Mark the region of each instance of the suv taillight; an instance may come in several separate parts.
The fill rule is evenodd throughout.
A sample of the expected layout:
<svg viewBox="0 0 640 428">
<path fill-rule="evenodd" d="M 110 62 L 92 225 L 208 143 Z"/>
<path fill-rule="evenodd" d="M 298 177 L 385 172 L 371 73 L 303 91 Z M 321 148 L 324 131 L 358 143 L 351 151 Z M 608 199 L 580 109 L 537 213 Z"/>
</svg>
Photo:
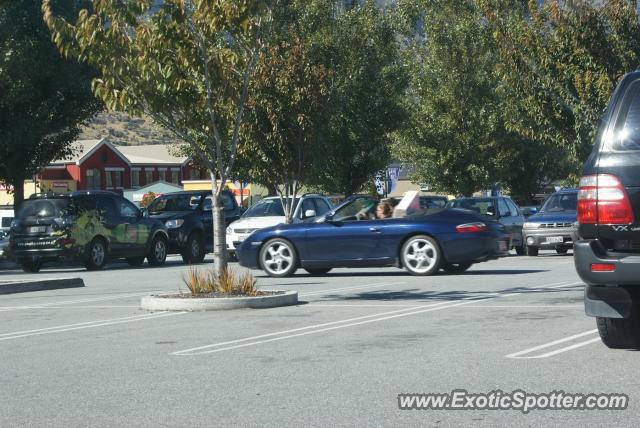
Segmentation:
<svg viewBox="0 0 640 428">
<path fill-rule="evenodd" d="M 616 176 L 605 174 L 600 174 L 598 175 L 591 175 L 582 177 L 580 181 L 577 210 L 578 212 L 578 223 L 583 224 L 632 224 L 634 220 L 633 213 L 630 202 L 624 187 Z"/>
</svg>

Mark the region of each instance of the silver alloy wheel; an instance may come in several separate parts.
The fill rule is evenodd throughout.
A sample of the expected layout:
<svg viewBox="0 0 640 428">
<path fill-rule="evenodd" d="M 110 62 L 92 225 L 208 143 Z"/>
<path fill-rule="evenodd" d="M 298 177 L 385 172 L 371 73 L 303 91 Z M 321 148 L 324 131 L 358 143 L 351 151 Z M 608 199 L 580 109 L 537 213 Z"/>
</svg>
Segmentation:
<svg viewBox="0 0 640 428">
<path fill-rule="evenodd" d="M 154 255 L 156 260 L 159 261 L 163 261 L 166 257 L 166 247 L 165 243 L 162 239 L 158 239 L 155 244 L 154 249 Z"/>
<path fill-rule="evenodd" d="M 425 273 L 434 268 L 434 267 L 439 260 L 438 250 L 431 241 L 424 238 L 415 238 L 410 241 L 409 245 L 406 245 L 403 250 L 403 260 L 406 267 L 412 271 L 419 274 Z"/>
<path fill-rule="evenodd" d="M 95 266 L 100 266 L 104 263 L 105 255 L 105 249 L 103 243 L 97 240 L 93 245 L 91 249 L 91 253 L 92 261 Z"/>
<path fill-rule="evenodd" d="M 294 262 L 293 254 L 291 248 L 283 242 L 278 241 L 270 243 L 263 254 L 262 264 L 265 270 L 272 274 L 281 275 L 291 268 Z"/>
</svg>

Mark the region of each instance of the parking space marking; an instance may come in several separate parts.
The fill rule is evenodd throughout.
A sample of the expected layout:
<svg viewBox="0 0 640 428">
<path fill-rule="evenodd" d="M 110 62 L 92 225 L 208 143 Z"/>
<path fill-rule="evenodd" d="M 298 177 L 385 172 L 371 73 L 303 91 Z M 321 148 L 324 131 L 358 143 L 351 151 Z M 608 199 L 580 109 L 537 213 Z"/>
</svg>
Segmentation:
<svg viewBox="0 0 640 428">
<path fill-rule="evenodd" d="M 381 283 L 365 284 L 357 286 L 337 288 L 331 289 L 319 290 L 302 293 L 298 295 L 304 296 L 324 294 L 332 292 L 341 291 L 348 291 L 361 289 L 366 288 L 372 288 L 391 285 L 400 285 L 407 284 L 404 282 L 394 282 L 396 283 L 384 282 L 386 283 Z"/>
<path fill-rule="evenodd" d="M 483 297 L 462 298 L 462 302 L 454 303 L 447 301 L 429 305 L 414 306 L 403 309 L 319 324 L 249 337 L 206 345 L 173 352 L 172 355 L 181 356 L 188 356 L 208 354 L 241 348 L 288 339 L 335 330 L 343 328 L 356 326 L 403 317 L 473 304 L 477 302 L 523 294 L 523 291 L 514 293 L 502 294 L 500 292 L 488 293 Z M 544 292 L 544 290 L 575 285 L 566 281 L 561 283 L 554 283 L 543 286 L 543 290 L 537 289 L 533 292 Z"/>
<path fill-rule="evenodd" d="M 0 334 L 0 341 L 9 340 L 33 336 L 57 333 L 112 325 L 135 322 L 183 314 L 187 312 L 157 312 L 159 313 L 154 313 L 118 318 L 63 325 L 38 329 L 13 332 Z"/>
<path fill-rule="evenodd" d="M 515 359 L 528 359 L 545 358 L 590 344 L 600 340 L 600 338 L 591 339 L 553 351 L 537 355 L 527 356 L 526 355 L 561 344 L 575 340 L 583 337 L 592 335 L 598 332 L 597 328 L 584 332 L 580 333 L 550 342 L 507 355 L 504 357 Z"/>
<path fill-rule="evenodd" d="M 142 293 L 134 293 L 115 295 L 102 295 L 101 297 L 97 297 L 64 301 L 59 301 L 32 305 L 10 306 L 0 307 L 0 312 L 3 312 L 19 310 L 38 309 L 47 308 L 59 305 L 68 305 L 78 303 L 100 302 L 105 301 L 123 299 L 133 297 L 138 297 L 154 293 L 154 290 Z"/>
</svg>

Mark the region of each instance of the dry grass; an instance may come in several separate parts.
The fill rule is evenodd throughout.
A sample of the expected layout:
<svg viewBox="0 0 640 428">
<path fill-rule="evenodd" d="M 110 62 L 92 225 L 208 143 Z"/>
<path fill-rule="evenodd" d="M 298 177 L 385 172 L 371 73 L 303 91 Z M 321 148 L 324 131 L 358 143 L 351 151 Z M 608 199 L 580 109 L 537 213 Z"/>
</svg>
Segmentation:
<svg viewBox="0 0 640 428">
<path fill-rule="evenodd" d="M 183 277 L 183 281 L 193 296 L 204 294 L 208 294 L 215 293 L 231 295 L 256 296 L 259 292 L 256 286 L 256 279 L 248 272 L 239 275 L 228 267 L 219 277 L 216 277 L 212 269 L 199 269 L 195 267 L 189 267 Z"/>
</svg>

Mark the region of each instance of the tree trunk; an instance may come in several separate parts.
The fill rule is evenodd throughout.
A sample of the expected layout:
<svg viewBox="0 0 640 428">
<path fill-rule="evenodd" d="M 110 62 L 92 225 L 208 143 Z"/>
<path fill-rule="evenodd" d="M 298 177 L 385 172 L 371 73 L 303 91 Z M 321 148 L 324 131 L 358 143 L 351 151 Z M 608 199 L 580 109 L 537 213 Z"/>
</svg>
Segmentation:
<svg viewBox="0 0 640 428">
<path fill-rule="evenodd" d="M 211 174 L 212 180 L 212 199 L 213 235 L 213 251 L 214 273 L 218 278 L 227 269 L 226 229 L 224 209 L 218 189 L 216 178 L 215 174 Z"/>
<path fill-rule="evenodd" d="M 12 183 L 13 187 L 14 209 L 14 215 L 18 211 L 24 199 L 24 180 L 25 179 L 22 178 L 15 180 L 15 183 Z"/>
</svg>

